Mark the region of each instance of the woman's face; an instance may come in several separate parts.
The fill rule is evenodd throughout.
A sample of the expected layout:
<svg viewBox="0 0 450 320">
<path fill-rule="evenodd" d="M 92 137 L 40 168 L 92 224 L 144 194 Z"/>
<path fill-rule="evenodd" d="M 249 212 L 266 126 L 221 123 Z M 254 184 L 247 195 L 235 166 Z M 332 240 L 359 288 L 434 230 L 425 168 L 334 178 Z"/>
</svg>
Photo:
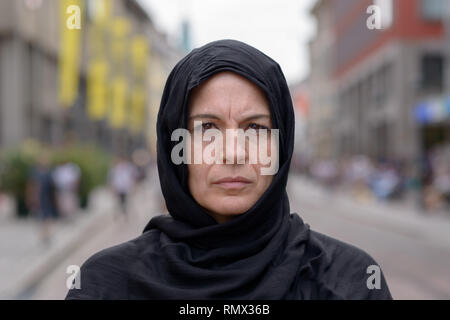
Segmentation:
<svg viewBox="0 0 450 320">
<path fill-rule="evenodd" d="M 190 191 L 197 203 L 207 210 L 218 223 L 229 221 L 234 217 L 245 212 L 252 207 L 272 182 L 273 175 L 261 175 L 260 169 L 263 165 L 259 159 L 256 164 L 249 159 L 249 139 L 246 138 L 245 146 L 237 143 L 237 129 L 242 129 L 248 133 L 252 133 L 248 129 L 272 129 L 269 104 L 263 91 L 257 86 L 245 78 L 232 72 L 222 72 L 213 76 L 194 90 L 191 94 L 188 125 L 188 129 L 192 134 L 194 130 L 194 121 L 201 121 L 201 129 L 204 134 L 209 129 L 217 129 L 223 134 L 223 152 L 216 155 L 214 150 L 211 155 L 222 157 L 222 163 L 207 164 L 204 160 L 201 164 L 188 164 L 188 170 L 189 174 L 188 183 Z M 267 148 L 267 153 L 271 155 L 270 134 L 269 130 Z M 191 160 L 194 156 L 193 138 L 191 139 Z M 229 140 L 235 140 L 227 142 L 226 129 L 235 135 L 229 135 Z M 200 147 L 205 149 L 205 141 Z M 245 164 L 241 163 L 245 157 Z"/>
</svg>

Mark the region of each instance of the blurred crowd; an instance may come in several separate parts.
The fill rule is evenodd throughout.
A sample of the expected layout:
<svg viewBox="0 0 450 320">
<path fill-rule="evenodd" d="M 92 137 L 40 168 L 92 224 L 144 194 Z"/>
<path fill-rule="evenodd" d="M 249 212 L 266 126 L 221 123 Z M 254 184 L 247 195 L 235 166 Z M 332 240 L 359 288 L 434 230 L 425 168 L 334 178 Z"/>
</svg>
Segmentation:
<svg viewBox="0 0 450 320">
<path fill-rule="evenodd" d="M 88 183 L 87 179 L 91 179 L 89 175 L 85 173 L 75 161 L 64 161 L 56 164 L 48 153 L 41 152 L 25 174 L 25 205 L 28 216 L 40 222 L 41 228 L 41 236 L 43 243 L 47 244 L 51 242 L 55 221 L 72 221 L 83 209 L 81 191 L 81 183 Z M 153 164 L 149 153 L 145 150 L 138 150 L 130 156 L 117 155 L 108 167 L 106 184 L 102 187 L 108 187 L 117 198 L 118 208 L 118 213 L 126 216 L 129 196 L 139 184 L 145 180 L 149 166 Z M 4 207 L 7 199 L 6 193 L 2 193 L 0 187 L 0 207 Z"/>
<path fill-rule="evenodd" d="M 79 166 L 71 162 L 62 163 L 56 166 L 52 166 L 50 157 L 43 152 L 38 158 L 36 164 L 31 167 L 28 177 L 26 188 L 26 204 L 29 211 L 32 216 L 42 221 L 42 238 L 45 243 L 49 243 L 51 236 L 51 227 L 54 220 L 61 218 L 71 218 L 79 209 L 79 199 L 78 190 L 81 176 L 81 172 Z"/>
<path fill-rule="evenodd" d="M 119 214 L 124 215 L 126 219 L 128 215 L 128 204 L 130 196 L 136 187 L 138 185 L 146 179 L 148 167 L 150 165 L 150 161 L 146 153 L 138 153 L 140 152 L 134 154 L 132 161 L 126 157 L 117 157 L 115 160 L 108 173 L 108 185 L 116 197 L 120 206 Z"/>
<path fill-rule="evenodd" d="M 307 176 L 330 190 L 338 189 L 342 191 L 349 191 L 356 199 L 371 201 L 389 201 L 413 199 L 418 207 L 425 211 L 445 210 L 449 211 L 450 207 L 450 144 L 437 145 L 431 149 L 420 159 L 415 164 L 395 159 L 375 158 L 365 155 L 359 155 L 345 156 L 339 159 L 322 159 L 314 160 L 298 157 L 292 162 L 296 171 Z"/>
<path fill-rule="evenodd" d="M 54 167 L 51 165 L 49 157 L 42 153 L 37 162 L 30 170 L 26 193 L 26 202 L 31 214 L 43 220 L 61 217 L 69 217 L 75 213 L 79 206 L 78 190 L 80 179 L 80 169 L 75 163 L 67 162 Z"/>
</svg>

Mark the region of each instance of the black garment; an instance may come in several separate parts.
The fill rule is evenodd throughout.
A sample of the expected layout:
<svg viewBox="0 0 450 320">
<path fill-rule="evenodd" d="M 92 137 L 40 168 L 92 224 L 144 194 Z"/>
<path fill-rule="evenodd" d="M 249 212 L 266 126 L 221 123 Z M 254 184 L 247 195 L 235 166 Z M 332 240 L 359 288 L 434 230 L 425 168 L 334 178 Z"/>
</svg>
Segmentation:
<svg viewBox="0 0 450 320">
<path fill-rule="evenodd" d="M 48 220 L 57 218 L 59 216 L 58 212 L 56 196 L 56 187 L 55 182 L 53 178 L 53 173 L 54 171 L 50 168 L 38 166 L 31 170 L 31 177 L 37 187 L 38 193 L 39 203 L 39 207 L 37 215 L 40 220 Z"/>
<path fill-rule="evenodd" d="M 288 86 L 279 65 L 269 57 L 252 47 L 241 42 L 232 40 L 222 40 L 210 43 L 194 50 L 177 64 L 170 74 L 165 87 L 158 116 L 157 129 L 157 154 L 160 183 L 170 216 L 162 215 L 151 219 L 140 236 L 128 242 L 103 250 L 89 258 L 81 268 L 81 289 L 70 289 L 66 299 L 392 299 L 384 277 L 381 272 L 381 289 L 367 289 L 367 279 L 371 276 L 367 272 L 368 266 L 377 264 L 372 257 L 360 249 L 311 230 L 297 214 L 291 214 L 286 189 L 289 168 L 294 142 L 294 114 Z M 186 128 L 188 109 L 187 103 L 190 91 L 213 75 L 224 70 L 237 72 L 259 86 L 265 93 L 270 104 L 273 127 L 279 129 L 280 145 L 280 163 L 279 170 L 268 189 L 251 209 L 228 222 L 219 224 L 199 206 L 190 194 L 187 185 L 187 165 L 174 165 L 170 158 L 172 147 L 179 141 L 171 142 L 171 132 L 178 128 Z"/>
<path fill-rule="evenodd" d="M 128 199 L 128 193 L 123 191 L 118 193 L 119 197 L 119 201 L 122 213 L 125 214 L 127 214 L 128 206 L 127 207 Z"/>
</svg>

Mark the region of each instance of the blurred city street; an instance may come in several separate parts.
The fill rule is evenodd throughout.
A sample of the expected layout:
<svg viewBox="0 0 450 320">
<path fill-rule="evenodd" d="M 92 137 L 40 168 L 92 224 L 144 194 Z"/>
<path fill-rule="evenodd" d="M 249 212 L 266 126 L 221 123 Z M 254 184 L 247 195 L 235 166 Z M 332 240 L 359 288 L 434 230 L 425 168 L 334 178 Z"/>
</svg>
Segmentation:
<svg viewBox="0 0 450 320">
<path fill-rule="evenodd" d="M 427 217 L 408 206 L 389 204 L 363 203 L 356 201 L 348 194 L 340 192 L 331 193 L 311 181 L 293 174 L 289 181 L 289 191 L 292 212 L 297 212 L 312 229 L 357 246 L 371 255 L 381 266 L 394 299 L 450 299 L 450 276 L 448 271 L 450 266 L 450 216 L 442 215 Z M 67 293 L 66 282 L 69 275 L 65 272 L 69 265 L 81 265 L 89 256 L 103 249 L 132 239 L 140 235 L 145 225 L 151 217 L 162 212 L 162 200 L 158 186 L 155 181 L 145 181 L 133 195 L 130 205 L 129 219 L 117 214 L 117 202 L 109 195 L 108 217 L 98 224 L 88 237 L 78 241 L 77 245 L 58 264 L 47 267 L 48 271 L 26 292 L 21 292 L 20 299 L 63 299 Z M 19 266 L 20 260 L 15 265 Z"/>
<path fill-rule="evenodd" d="M 70 251 L 70 253 L 53 268 L 48 270 L 47 274 L 43 275 L 42 279 L 26 292 L 23 292 L 19 298 L 26 299 L 63 299 L 67 293 L 66 281 L 69 275 L 66 271 L 68 266 L 73 265 L 81 266 L 85 260 L 95 253 L 101 250 L 135 238 L 141 234 L 145 226 L 152 216 L 162 213 L 162 199 L 159 193 L 158 181 L 149 180 L 142 183 L 133 194 L 130 199 L 128 217 L 120 213 L 117 201 L 109 194 L 110 205 L 108 208 L 107 218 L 103 220 L 103 224 L 97 224 L 94 231 L 87 237 L 78 240 L 77 246 Z"/>
<path fill-rule="evenodd" d="M 95 252 L 138 237 L 152 216 L 165 212 L 157 169 L 157 121 L 166 82 L 175 65 L 194 49 L 216 40 L 235 39 L 254 46 L 278 62 L 288 83 L 295 114 L 295 138 L 288 189 L 291 211 L 299 214 L 312 229 L 356 246 L 370 254 L 381 266 L 394 299 L 450 299 L 450 14 L 450 0 L 357 0 L 246 1 L 239 4 L 217 0 L 173 0 L 0 0 L 0 299 L 63 299 L 67 292 L 68 266 L 79 266 Z M 367 13 L 378 8 L 378 15 Z"/>
<path fill-rule="evenodd" d="M 23 220 L 17 220 L 12 217 L 3 220 L 0 226 L 1 252 L 0 259 L 0 299 L 26 298 L 27 291 L 37 283 L 52 268 L 58 263 L 60 259 L 76 248 L 84 239 L 89 237 L 108 220 L 112 209 L 111 195 L 104 189 L 100 189 L 94 192 L 92 199 L 92 206 L 88 212 L 80 212 L 70 220 L 58 221 L 52 225 L 50 241 L 46 243 L 42 241 L 41 235 L 42 227 L 41 223 L 35 219 Z"/>
<path fill-rule="evenodd" d="M 370 254 L 379 264 L 384 273 L 392 295 L 394 299 L 450 299 L 450 232 L 450 215 L 427 217 L 408 206 L 403 207 L 392 204 L 365 204 L 357 202 L 346 193 L 330 192 L 303 178 L 296 176 L 290 176 L 288 192 L 290 196 L 291 212 L 297 212 L 312 229 L 356 246 Z"/>
</svg>

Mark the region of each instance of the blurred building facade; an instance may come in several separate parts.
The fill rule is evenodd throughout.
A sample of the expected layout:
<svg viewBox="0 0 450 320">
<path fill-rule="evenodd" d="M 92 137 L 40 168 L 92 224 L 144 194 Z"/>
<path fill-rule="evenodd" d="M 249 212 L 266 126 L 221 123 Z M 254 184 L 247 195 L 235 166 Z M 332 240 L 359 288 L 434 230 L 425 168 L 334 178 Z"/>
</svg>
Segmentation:
<svg viewBox="0 0 450 320">
<path fill-rule="evenodd" d="M 333 136 L 331 123 L 333 120 L 333 114 L 336 112 L 334 103 L 332 75 L 333 69 L 333 46 L 335 42 L 334 35 L 333 14 L 331 2 L 327 1 L 318 1 L 313 8 L 312 12 L 316 19 L 318 31 L 314 40 L 310 42 L 311 71 L 310 78 L 310 108 L 307 120 L 307 135 L 313 157 L 328 157 L 332 156 L 333 148 Z"/>
<path fill-rule="evenodd" d="M 306 173 L 308 163 L 310 162 L 311 154 L 311 149 L 307 135 L 306 126 L 307 121 L 310 111 L 310 84 L 311 82 L 309 77 L 308 77 L 300 81 L 293 83 L 289 86 L 293 103 L 295 115 L 295 131 L 294 152 L 292 162 L 293 169 L 297 172 Z"/>
<path fill-rule="evenodd" d="M 449 65 L 448 32 L 445 21 L 447 0 L 318 0 L 312 10 L 317 22 L 317 35 L 310 44 L 311 66 L 311 106 L 308 121 L 308 137 L 313 149 L 314 157 L 339 157 L 344 155 L 365 154 L 372 157 L 394 159 L 411 162 L 417 160 L 421 154 L 436 144 L 450 141 L 450 84 L 446 75 L 450 70 Z M 382 29 L 369 29 L 366 23 L 371 14 L 366 10 L 375 3 L 381 8 Z"/>
<path fill-rule="evenodd" d="M 163 34 L 156 30 L 149 15 L 136 0 L 20 0 L 16 1 L 0 0 L 0 148 L 13 147 L 30 137 L 55 146 L 71 140 L 95 143 L 114 153 L 130 154 L 135 148 L 149 148 L 154 150 L 156 140 L 155 122 L 160 99 L 167 75 L 180 56 L 180 52 L 168 44 Z M 77 4 L 81 9 L 81 30 L 67 31 L 65 22 L 70 13 L 65 11 L 70 4 Z M 76 91 L 72 99 L 68 88 L 72 86 Z M 79 32 L 78 37 L 69 32 Z"/>
</svg>

